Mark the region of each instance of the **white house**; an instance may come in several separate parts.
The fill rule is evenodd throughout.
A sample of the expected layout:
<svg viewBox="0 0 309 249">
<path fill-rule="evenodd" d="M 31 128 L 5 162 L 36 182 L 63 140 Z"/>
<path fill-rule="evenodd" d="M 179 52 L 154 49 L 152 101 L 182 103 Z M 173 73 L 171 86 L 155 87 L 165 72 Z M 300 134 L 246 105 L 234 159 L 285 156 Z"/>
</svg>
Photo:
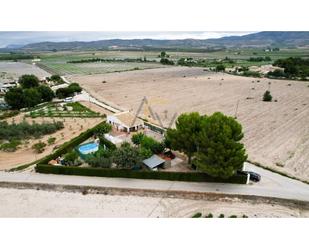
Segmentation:
<svg viewBox="0 0 309 249">
<path fill-rule="evenodd" d="M 133 114 L 128 111 L 126 112 L 122 112 L 107 116 L 107 123 L 108 123 L 114 126 L 118 130 L 126 132 L 137 131 L 140 129 L 144 128 L 144 122 Z"/>
</svg>

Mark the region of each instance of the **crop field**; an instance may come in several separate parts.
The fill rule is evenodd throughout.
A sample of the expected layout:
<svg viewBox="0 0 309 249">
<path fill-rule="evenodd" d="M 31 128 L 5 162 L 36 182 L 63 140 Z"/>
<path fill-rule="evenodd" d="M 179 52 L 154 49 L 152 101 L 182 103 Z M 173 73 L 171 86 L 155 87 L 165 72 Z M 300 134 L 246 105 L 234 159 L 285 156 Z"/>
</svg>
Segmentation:
<svg viewBox="0 0 309 249">
<path fill-rule="evenodd" d="M 0 64 L 0 80 L 14 80 L 18 79 L 21 75 L 26 74 L 34 74 L 38 77 L 41 78 L 45 77 L 50 76 L 50 74 L 34 65 L 26 63 L 19 62 L 15 62 L 1 61 Z"/>
<path fill-rule="evenodd" d="M 308 82 L 301 82 L 297 81 L 260 79 L 230 75 L 221 73 L 206 72 L 201 68 L 175 67 L 164 68 L 136 71 L 117 73 L 82 76 L 74 76 L 68 77 L 73 81 L 77 82 L 91 94 L 98 99 L 118 107 L 136 112 L 141 104 L 142 99 L 146 96 L 153 111 L 159 115 L 164 125 L 168 126 L 174 114 L 178 115 L 184 112 L 198 111 L 202 114 L 210 114 L 219 110 L 229 116 L 236 116 L 238 120 L 243 126 L 245 136 L 243 141 L 246 146 L 250 160 L 257 163 L 305 180 L 309 180 L 309 91 Z M 263 102 L 262 97 L 264 92 L 269 89 L 273 97 L 273 102 Z M 150 111 L 143 107 L 141 113 L 146 119 L 151 119 Z M 106 83 L 102 84 L 103 79 Z"/>
<path fill-rule="evenodd" d="M 119 62 L 85 63 L 74 64 L 68 63 L 53 63 L 47 62 L 41 64 L 45 65 L 51 72 L 56 74 L 63 75 L 69 75 L 76 74 L 81 75 L 98 74 L 102 74 L 106 73 L 126 71 L 146 69 L 165 67 L 158 63 L 145 63 Z"/>
<path fill-rule="evenodd" d="M 159 63 L 159 51 L 81 51 L 79 52 L 52 52 L 40 54 L 41 62 L 37 64 L 42 68 L 53 74 L 68 75 L 80 75 L 101 74 L 114 72 L 129 71 L 139 69 L 147 69 L 167 67 Z M 211 52 L 174 52 L 176 51 L 167 52 L 172 60 L 176 61 L 182 57 L 186 57 L 196 59 L 204 59 L 209 60 L 209 66 L 216 66 L 212 61 L 223 59 L 227 57 L 234 60 L 234 65 L 239 66 L 256 66 L 270 64 L 276 59 L 294 56 L 299 57 L 309 57 L 309 49 L 286 49 L 278 51 L 273 51 L 267 52 L 261 49 L 232 49 L 230 50 L 226 50 Z M 91 59 L 93 58 L 116 59 L 128 59 L 147 58 L 147 60 L 154 60 L 158 62 L 100 62 L 71 64 L 66 62 L 74 60 Z M 272 61 L 252 62 L 247 61 L 251 57 L 264 57 L 267 56 L 271 57 Z M 228 67 L 232 65 L 224 64 Z"/>
</svg>

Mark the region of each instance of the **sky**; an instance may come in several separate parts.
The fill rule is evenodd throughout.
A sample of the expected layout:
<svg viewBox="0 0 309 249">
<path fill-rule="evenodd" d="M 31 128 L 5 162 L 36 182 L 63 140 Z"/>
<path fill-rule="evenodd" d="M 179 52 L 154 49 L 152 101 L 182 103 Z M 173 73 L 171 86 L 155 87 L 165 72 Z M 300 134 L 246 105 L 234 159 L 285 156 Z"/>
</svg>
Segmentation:
<svg viewBox="0 0 309 249">
<path fill-rule="evenodd" d="M 253 33 L 255 32 L 221 32 L 223 31 L 218 32 L 210 31 L 211 32 L 201 31 L 196 31 L 158 32 L 127 32 L 129 31 L 123 32 L 68 32 L 48 31 L 50 32 L 42 31 L 23 31 L 21 32 L 13 31 L 11 32 L 0 32 L 0 48 L 8 47 L 6 46 L 11 45 L 25 45 L 31 43 L 42 42 L 46 41 L 55 42 L 82 41 L 90 41 L 112 39 L 142 39 L 146 38 L 155 39 L 199 39 L 220 38 L 226 36 L 243 35 Z"/>
</svg>

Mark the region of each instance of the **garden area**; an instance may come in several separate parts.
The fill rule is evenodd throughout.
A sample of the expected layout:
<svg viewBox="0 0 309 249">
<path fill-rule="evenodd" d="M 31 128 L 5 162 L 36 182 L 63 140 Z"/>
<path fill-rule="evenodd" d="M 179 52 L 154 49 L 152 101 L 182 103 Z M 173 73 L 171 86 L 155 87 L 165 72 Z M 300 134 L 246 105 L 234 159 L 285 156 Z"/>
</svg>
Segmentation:
<svg viewBox="0 0 309 249">
<path fill-rule="evenodd" d="M 78 102 L 73 102 L 75 103 L 50 103 L 46 105 L 35 109 L 26 114 L 27 117 L 35 118 L 40 117 L 76 117 L 89 118 L 100 117 L 101 115 L 102 114 L 93 111 L 87 107 Z"/>
<path fill-rule="evenodd" d="M 165 139 L 161 142 L 157 141 L 153 138 L 149 137 L 142 133 L 137 133 L 132 136 L 130 142 L 124 142 L 118 146 L 109 141 L 106 135 L 113 129 L 109 124 L 103 123 L 89 130 L 72 140 L 54 153 L 44 158 L 36 165 L 36 172 L 43 173 L 93 176 L 116 177 L 150 179 L 193 181 L 225 182 L 234 183 L 247 183 L 247 175 L 238 174 L 237 171 L 242 169 L 243 164 L 246 159 L 245 148 L 238 142 L 242 137 L 241 126 L 233 119 L 216 112 L 212 117 L 200 116 L 196 113 L 190 114 L 183 114 L 178 118 L 176 128 L 168 130 Z M 188 159 L 188 167 L 190 170 L 186 172 L 165 170 L 170 167 L 170 162 L 175 156 L 171 149 L 184 153 Z M 213 153 L 219 149 L 220 153 Z"/>
</svg>

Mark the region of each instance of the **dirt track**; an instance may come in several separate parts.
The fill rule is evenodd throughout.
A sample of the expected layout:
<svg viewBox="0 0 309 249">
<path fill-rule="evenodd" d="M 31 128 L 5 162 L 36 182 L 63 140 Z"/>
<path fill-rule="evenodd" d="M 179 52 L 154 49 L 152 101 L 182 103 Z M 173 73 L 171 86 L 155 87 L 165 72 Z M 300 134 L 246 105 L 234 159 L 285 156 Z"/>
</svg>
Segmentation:
<svg viewBox="0 0 309 249">
<path fill-rule="evenodd" d="M 237 115 L 237 119 L 243 125 L 245 136 L 244 140 L 250 160 L 276 169 L 305 180 L 309 180 L 309 92 L 308 83 L 291 81 L 248 78 L 219 73 L 206 72 L 199 68 L 175 67 L 166 68 L 88 76 L 71 76 L 70 79 L 79 83 L 96 98 L 135 111 L 137 110 L 144 96 L 147 97 L 153 110 L 159 114 L 166 126 L 171 119 L 174 113 L 197 111 L 204 114 L 210 114 L 216 111 L 220 111 L 231 116 Z M 273 98 L 274 102 L 262 102 L 262 95 L 269 87 Z M 148 116 L 149 112 L 145 109 L 143 113 Z M 103 79 L 107 83 L 102 83 Z"/>
</svg>

